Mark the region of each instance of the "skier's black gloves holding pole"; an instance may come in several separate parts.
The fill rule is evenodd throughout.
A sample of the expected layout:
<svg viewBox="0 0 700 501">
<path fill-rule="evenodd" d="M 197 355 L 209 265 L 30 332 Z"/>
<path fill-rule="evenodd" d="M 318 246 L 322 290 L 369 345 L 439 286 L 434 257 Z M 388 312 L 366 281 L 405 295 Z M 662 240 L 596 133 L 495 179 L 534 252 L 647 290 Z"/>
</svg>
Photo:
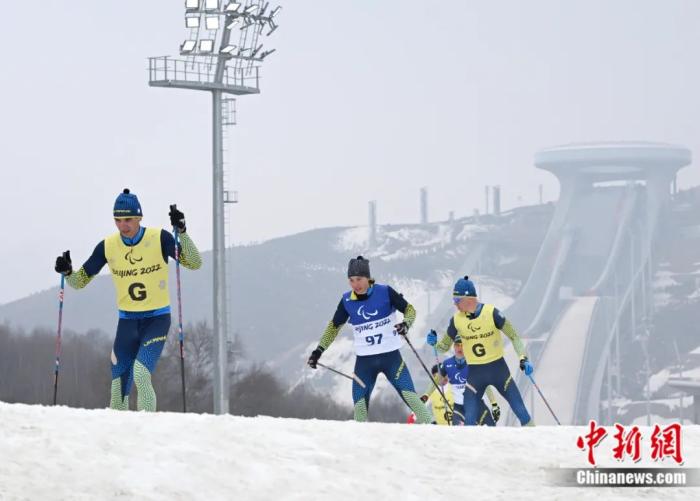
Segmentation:
<svg viewBox="0 0 700 501">
<path fill-rule="evenodd" d="M 408 332 L 409 328 L 409 325 L 404 321 L 400 323 L 395 325 L 394 327 L 399 335 L 406 336 Z"/>
<path fill-rule="evenodd" d="M 500 418 L 501 412 L 498 403 L 494 402 L 493 404 L 492 402 L 492 415 L 494 422 L 498 422 Z"/>
<path fill-rule="evenodd" d="M 307 363 L 311 368 L 316 369 L 317 367 L 317 363 L 320 358 L 322 354 L 323 350 L 321 347 L 318 347 L 314 350 L 313 350 L 309 358 Z"/>
<path fill-rule="evenodd" d="M 72 272 L 72 264 L 70 256 L 70 250 L 66 250 L 62 255 L 57 257 L 55 267 L 55 271 L 65 276 L 69 276 Z"/>
<path fill-rule="evenodd" d="M 170 205 L 170 210 L 169 214 L 171 225 L 178 230 L 179 233 L 186 233 L 185 217 L 184 213 L 183 213 L 176 208 L 176 205 Z"/>
</svg>

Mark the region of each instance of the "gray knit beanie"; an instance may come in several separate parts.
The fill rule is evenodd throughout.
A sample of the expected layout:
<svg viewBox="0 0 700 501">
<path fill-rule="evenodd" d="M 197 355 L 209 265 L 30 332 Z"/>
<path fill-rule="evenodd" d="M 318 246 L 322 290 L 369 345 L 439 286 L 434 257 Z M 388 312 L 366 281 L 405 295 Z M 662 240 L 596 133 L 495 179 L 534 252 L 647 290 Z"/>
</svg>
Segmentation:
<svg viewBox="0 0 700 501">
<path fill-rule="evenodd" d="M 350 260 L 348 266 L 348 278 L 355 276 L 365 277 L 369 279 L 371 276 L 370 272 L 369 261 L 361 256 Z"/>
</svg>

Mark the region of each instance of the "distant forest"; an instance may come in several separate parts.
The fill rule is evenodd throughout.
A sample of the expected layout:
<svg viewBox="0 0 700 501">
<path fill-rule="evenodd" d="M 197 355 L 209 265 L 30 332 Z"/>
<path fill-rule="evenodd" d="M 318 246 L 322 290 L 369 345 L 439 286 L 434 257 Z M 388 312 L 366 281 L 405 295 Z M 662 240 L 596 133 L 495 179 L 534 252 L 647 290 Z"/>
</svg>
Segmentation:
<svg viewBox="0 0 700 501">
<path fill-rule="evenodd" d="M 353 419 L 349 394 L 347 406 L 340 406 L 328 396 L 314 391 L 311 387 L 300 385 L 290 389 L 290 382 L 281 380 L 274 374 L 272 368 L 262 365 L 251 365 L 244 371 L 237 371 L 233 360 L 229 371 L 230 391 L 230 414 L 248 416 L 265 415 L 275 417 L 342 420 Z M 51 405 L 53 400 L 56 333 L 38 329 L 28 333 L 0 324 L 0 402 Z M 113 340 L 100 331 L 92 331 L 82 334 L 68 331 L 62 334 L 57 401 L 59 405 L 91 409 L 108 407 L 111 376 L 110 356 Z M 199 323 L 186 326 L 185 355 L 188 412 L 209 413 L 213 410 L 212 372 L 212 330 L 206 323 Z M 177 331 L 172 329 L 153 379 L 158 399 L 158 411 L 182 411 L 180 363 Z M 408 412 L 401 402 L 393 399 L 388 405 L 379 400 L 372 400 L 371 417 L 373 421 L 403 422 Z M 237 338 L 233 352 L 244 358 L 245 348 Z M 136 405 L 135 388 L 132 388 L 131 409 Z"/>
</svg>

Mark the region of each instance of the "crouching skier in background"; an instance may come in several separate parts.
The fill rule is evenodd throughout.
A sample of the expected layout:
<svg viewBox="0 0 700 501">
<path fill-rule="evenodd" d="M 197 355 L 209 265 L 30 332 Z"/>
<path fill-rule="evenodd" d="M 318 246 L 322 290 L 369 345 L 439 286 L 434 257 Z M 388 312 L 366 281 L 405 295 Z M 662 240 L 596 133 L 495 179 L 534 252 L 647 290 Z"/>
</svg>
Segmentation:
<svg viewBox="0 0 700 501">
<path fill-rule="evenodd" d="M 477 425 L 479 410 L 486 387 L 490 385 L 495 387 L 506 399 L 522 425 L 534 425 L 503 357 L 504 353 L 502 331 L 511 341 L 520 359 L 520 368 L 528 375 L 532 373 L 533 368 L 528 359 L 522 342 L 514 328 L 494 305 L 479 303 L 474 283 L 465 276 L 456 282 L 453 292 L 453 300 L 458 310 L 450 321 L 447 332 L 438 344 L 436 332 L 432 331 L 428 334 L 427 343 L 434 346 L 441 352 L 447 352 L 458 334 L 464 346 L 464 352 L 469 368 L 464 393 L 464 416 L 466 425 Z"/>
<path fill-rule="evenodd" d="M 112 373 L 110 408 L 120 410 L 128 410 L 128 396 L 133 381 L 137 389 L 137 410 L 156 411 L 156 396 L 151 380 L 166 340 L 171 321 L 168 282 L 168 257 L 175 258 L 175 240 L 172 234 L 162 228 L 141 228 L 142 210 L 137 197 L 126 189 L 117 198 L 114 205 L 113 214 L 118 231 L 97 244 L 91 256 L 77 272 L 73 273 L 69 250 L 56 259 L 55 270 L 65 276 L 69 285 L 77 290 L 83 288 L 98 274 L 105 264 L 109 266 L 116 290 L 119 319 L 111 357 Z M 185 267 L 194 270 L 201 267 L 201 258 L 196 247 L 186 232 L 184 214 L 173 207 L 169 215 L 172 225 L 178 228 L 180 239 L 178 248 L 181 264 Z"/>
<path fill-rule="evenodd" d="M 348 278 L 352 290 L 343 294 L 333 318 L 328 324 L 316 349 L 312 351 L 307 363 L 311 368 L 316 369 L 319 358 L 335 339 L 344 324 L 349 321 L 353 328 L 356 359 L 354 373 L 365 385 L 365 389 L 353 380 L 352 392 L 354 404 L 354 420 L 359 421 L 367 421 L 370 398 L 379 373 L 383 373 L 405 402 L 416 415 L 418 423 L 430 423 L 430 414 L 419 398 L 415 391 L 412 379 L 399 350 L 402 345 L 402 336 L 406 336 L 416 316 L 416 311 L 402 296 L 389 286 L 375 283 L 370 274 L 369 261 L 360 256 L 355 259 L 351 259 L 348 266 Z M 404 316 L 403 322 L 397 323 L 396 310 L 400 311 Z"/>
<path fill-rule="evenodd" d="M 463 396 L 466 385 L 469 370 L 469 366 L 464 356 L 462 341 L 458 334 L 454 339 L 454 356 L 445 359 L 442 363 L 442 374 L 446 377 L 454 397 L 454 412 L 452 416 L 452 425 L 464 425 L 464 413 Z M 492 412 L 489 411 L 482 399 L 477 402 L 478 407 L 477 420 L 476 424 L 481 425 L 494 426 L 500 417 L 500 409 L 496 400 L 491 386 L 487 386 L 485 392 L 492 406 Z"/>
<path fill-rule="evenodd" d="M 427 391 L 420 397 L 421 399 L 431 411 L 434 419 L 433 423 L 439 425 L 450 425 L 453 421 L 453 417 L 450 409 L 454 409 L 455 398 L 453 391 L 452 386 L 448 384 L 448 379 L 443 367 L 439 367 L 436 363 L 431 369 L 431 374 L 436 385 L 431 384 Z M 434 385 L 440 386 L 445 397 L 444 399 L 437 389 Z M 449 404 L 449 409 L 446 405 Z"/>
</svg>

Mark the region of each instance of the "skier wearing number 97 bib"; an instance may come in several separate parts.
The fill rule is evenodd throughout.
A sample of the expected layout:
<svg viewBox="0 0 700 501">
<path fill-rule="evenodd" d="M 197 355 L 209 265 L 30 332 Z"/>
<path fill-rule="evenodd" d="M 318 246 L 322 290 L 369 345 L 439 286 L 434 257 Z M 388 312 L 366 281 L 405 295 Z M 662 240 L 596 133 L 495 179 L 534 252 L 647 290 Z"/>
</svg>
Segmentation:
<svg viewBox="0 0 700 501">
<path fill-rule="evenodd" d="M 175 258 L 175 237 L 165 229 L 140 227 L 143 212 L 136 196 L 126 189 L 115 200 L 113 215 L 118 231 L 97 244 L 91 256 L 74 274 L 69 250 L 56 259 L 55 270 L 64 275 L 69 285 L 76 289 L 84 288 L 100 271 L 107 264 L 111 272 L 116 291 L 119 319 L 111 357 L 112 373 L 110 408 L 118 410 L 129 410 L 128 397 L 132 383 L 137 387 L 137 410 L 156 411 L 156 395 L 151 382 L 151 376 L 155 369 L 165 343 L 171 321 L 168 282 L 168 258 Z M 178 230 L 179 238 L 178 250 L 181 264 L 186 268 L 194 270 L 201 267 L 201 258 L 196 247 L 186 232 L 184 214 L 171 205 L 170 222 Z"/>
<path fill-rule="evenodd" d="M 383 373 L 415 415 L 418 423 L 428 423 L 432 420 L 430 414 L 416 393 L 411 376 L 399 350 L 402 345 L 402 336 L 406 335 L 416 316 L 416 311 L 401 295 L 388 285 L 377 284 L 371 277 L 368 260 L 359 255 L 356 259 L 351 259 L 348 266 L 348 278 L 352 290 L 343 294 L 333 318 L 328 324 L 317 347 L 311 354 L 308 360 L 308 365 L 315 370 L 320 357 L 335 339 L 345 323 L 349 322 L 353 328 L 356 359 L 354 373 L 364 384 L 364 388 L 355 380 L 352 387 L 352 393 L 354 405 L 354 420 L 367 422 L 370 398 L 379 373 Z M 403 322 L 397 323 L 396 314 L 397 310 L 403 314 Z"/>
</svg>

